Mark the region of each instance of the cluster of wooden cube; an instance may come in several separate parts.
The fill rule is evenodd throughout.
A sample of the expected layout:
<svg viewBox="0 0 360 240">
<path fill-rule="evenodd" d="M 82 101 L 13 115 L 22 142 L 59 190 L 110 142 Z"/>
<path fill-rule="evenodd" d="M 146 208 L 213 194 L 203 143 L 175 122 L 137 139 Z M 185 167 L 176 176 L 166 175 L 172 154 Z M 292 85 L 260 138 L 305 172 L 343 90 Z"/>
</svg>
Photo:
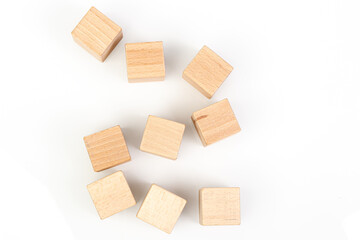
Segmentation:
<svg viewBox="0 0 360 240">
<path fill-rule="evenodd" d="M 224 188 L 202 188 L 199 192 L 200 224 L 207 226 L 216 225 L 240 225 L 240 188 L 226 187 Z M 155 184 L 152 184 L 137 214 L 138 218 L 154 226 L 167 233 L 171 233 L 177 221 L 187 202 L 186 200 L 178 196 Z M 90 184 L 87 187 L 96 208 L 101 219 L 104 219 L 133 206 L 137 204 L 122 171 L 118 171 L 108 176 Z"/>
<path fill-rule="evenodd" d="M 92 6 L 72 32 L 74 40 L 98 59 L 103 62 L 123 37 L 122 28 L 116 24 Z M 200 225 L 240 225 L 240 188 L 225 187 L 224 188 L 204 188 L 199 191 Z M 185 69 L 182 77 L 205 96 L 210 99 L 234 68 L 208 47 L 204 46 Z M 165 79 L 165 63 L 163 47 L 163 42 L 146 42 L 142 43 L 129 43 L 125 45 L 128 82 L 161 81 Z M 137 204 L 122 171 L 118 171 L 88 185 L 88 190 L 101 220 Z M 204 146 L 211 144 L 237 133 L 241 130 L 228 99 L 224 99 L 193 113 L 191 118 Z M 84 140 L 94 171 L 98 172 L 113 167 L 131 160 L 125 139 L 120 126 L 115 126 L 108 129 L 86 136 Z M 164 189 L 154 183 L 150 188 L 137 214 L 138 218 L 170 234 L 186 203 L 186 200 Z M 177 159 L 185 128 L 185 124 L 150 115 L 147 120 L 139 150 L 174 160 Z"/>
</svg>

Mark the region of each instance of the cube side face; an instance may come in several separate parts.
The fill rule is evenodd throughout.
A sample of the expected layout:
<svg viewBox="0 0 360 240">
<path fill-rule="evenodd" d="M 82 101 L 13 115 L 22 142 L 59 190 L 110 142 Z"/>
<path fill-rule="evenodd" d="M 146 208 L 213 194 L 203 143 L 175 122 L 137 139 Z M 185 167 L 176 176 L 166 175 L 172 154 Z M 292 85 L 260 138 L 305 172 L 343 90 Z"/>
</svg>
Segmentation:
<svg viewBox="0 0 360 240">
<path fill-rule="evenodd" d="M 208 98 L 211 98 L 232 71 L 233 67 L 225 61 L 218 55 L 206 46 L 204 46 L 198 53 L 186 68 L 183 73 L 183 78 L 187 81 L 204 95 Z"/>
<path fill-rule="evenodd" d="M 120 126 L 116 126 L 83 138 L 92 164 L 94 171 L 98 172 L 118 165 L 126 162 L 131 160 L 131 158 L 127 147 L 126 142 L 121 130 Z"/>
<path fill-rule="evenodd" d="M 185 128 L 184 124 L 179 123 L 165 119 L 153 116 L 149 116 L 147 121 L 142 140 L 139 150 L 154 154 L 171 159 L 175 160 L 177 158 Z"/>
<path fill-rule="evenodd" d="M 202 141 L 205 146 L 209 145 L 223 139 L 241 131 L 241 129 L 233 111 L 228 100 L 224 99 L 203 109 L 200 110 L 193 113 L 192 118 L 196 128 Z"/>
<path fill-rule="evenodd" d="M 240 210 L 240 188 L 204 188 L 199 191 L 200 215 L 200 224 L 205 226 L 220 225 L 238 225 L 241 223 Z"/>
<path fill-rule="evenodd" d="M 109 56 L 112 51 L 122 39 L 123 37 L 123 35 L 122 30 L 114 39 L 112 43 L 110 44 L 101 57 L 101 62 L 104 62 L 107 57 Z"/>
<path fill-rule="evenodd" d="M 194 113 L 191 117 L 193 123 L 198 134 L 203 145 L 203 146 L 207 146 L 208 145 L 204 138 L 203 134 L 202 133 L 196 117 L 195 118 L 196 113 L 194 116 Z"/>
<path fill-rule="evenodd" d="M 75 41 L 99 60 L 103 62 L 106 58 L 121 39 L 122 37 L 122 29 L 99 11 L 96 8 L 92 7 L 81 20 L 72 32 L 72 35 Z"/>
<path fill-rule="evenodd" d="M 212 94 L 207 90 L 203 88 L 198 84 L 197 83 L 194 79 L 195 78 L 191 78 L 189 72 L 191 70 L 187 69 L 183 72 L 182 78 L 185 80 L 196 89 L 206 97 L 209 99 L 212 97 L 213 93 Z"/>
<path fill-rule="evenodd" d="M 127 74 L 129 82 L 138 82 L 157 81 L 161 81 L 165 79 L 165 66 L 163 46 L 163 42 L 148 42 L 144 43 L 130 43 L 126 44 L 125 48 L 127 68 Z"/>
<path fill-rule="evenodd" d="M 137 214 L 138 218 L 154 226 L 167 233 L 171 233 L 182 211 L 186 204 L 186 200 L 158 186 L 153 184 L 150 189 L 144 201 Z"/>
<path fill-rule="evenodd" d="M 99 180 L 88 185 L 87 187 L 94 204 L 101 219 L 104 219 L 110 216 L 126 209 L 135 205 L 136 203 L 130 188 L 125 178 L 124 174 L 120 171 L 117 172 Z"/>
</svg>

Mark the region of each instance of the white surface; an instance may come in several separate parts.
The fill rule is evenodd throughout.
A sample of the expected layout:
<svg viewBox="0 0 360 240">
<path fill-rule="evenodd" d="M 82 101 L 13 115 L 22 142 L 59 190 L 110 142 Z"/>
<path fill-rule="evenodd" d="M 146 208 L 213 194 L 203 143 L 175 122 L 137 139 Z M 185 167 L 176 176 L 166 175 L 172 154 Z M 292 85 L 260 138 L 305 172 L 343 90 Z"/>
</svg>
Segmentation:
<svg viewBox="0 0 360 240">
<path fill-rule="evenodd" d="M 3 1 L 0 19 L 1 30 L 0 113 L 0 155 L 2 171 L 0 175 L 0 239 L 153 239 L 337 239 L 359 239 L 360 199 L 359 187 L 360 177 L 359 149 L 360 139 L 360 67 L 359 1 L 342 0 L 268 1 L 117 1 L 24 1 Z M 70 33 L 92 4 L 123 28 L 124 38 L 104 63 L 99 62 L 73 42 Z M 216 227 L 204 227 L 198 224 L 198 190 L 202 187 L 241 186 L 242 225 L 238 226 Z M 127 84 L 123 43 L 164 40 L 167 76 L 164 82 L 140 84 Z M 234 70 L 212 99 L 208 100 L 181 78 L 182 71 L 205 43 L 233 66 Z M 243 129 L 241 133 L 206 148 L 202 146 L 190 119 L 192 112 L 227 97 Z M 187 199 L 187 204 L 172 234 L 168 235 L 136 218 L 136 213 L 151 183 L 155 183 Z M 101 222 L 86 189 L 87 184 L 120 169 L 124 171 L 138 204 Z M 93 172 L 82 137 L 117 124 L 122 126 L 133 161 L 100 173 Z M 186 128 L 178 159 L 174 161 L 138 151 L 148 114 L 186 123 Z"/>
</svg>

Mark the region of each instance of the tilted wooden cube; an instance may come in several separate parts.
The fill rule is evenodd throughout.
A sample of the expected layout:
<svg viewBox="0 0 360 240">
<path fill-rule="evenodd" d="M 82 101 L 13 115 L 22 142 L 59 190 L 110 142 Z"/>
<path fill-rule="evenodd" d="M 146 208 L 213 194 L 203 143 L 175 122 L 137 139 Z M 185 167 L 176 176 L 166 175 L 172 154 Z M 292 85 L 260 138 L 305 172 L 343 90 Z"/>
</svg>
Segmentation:
<svg viewBox="0 0 360 240">
<path fill-rule="evenodd" d="M 127 70 L 128 82 L 133 83 L 138 82 L 161 81 L 165 79 L 165 67 L 163 46 L 163 42 L 159 41 L 157 42 L 131 43 L 126 44 L 125 47 Z"/>
<path fill-rule="evenodd" d="M 186 68 L 183 73 L 182 77 L 205 96 L 210 99 L 228 76 L 234 68 L 225 61 L 218 55 L 205 45 Z"/>
<path fill-rule="evenodd" d="M 200 110 L 193 113 L 192 117 L 191 117 L 197 131 L 204 146 L 214 143 L 225 138 L 241 131 L 241 129 L 230 105 L 228 98 L 218 102 Z"/>
<path fill-rule="evenodd" d="M 238 225 L 241 223 L 240 214 L 240 188 L 235 187 L 233 188 L 204 188 L 199 191 L 200 218 L 200 224 L 205 225 Z"/>
<path fill-rule="evenodd" d="M 75 28 L 72 32 L 73 39 L 81 46 L 94 56 L 99 60 L 103 62 L 123 37 L 122 28 L 117 25 L 94 7 L 91 7 L 90 9 Z"/>
<path fill-rule="evenodd" d="M 126 162 L 131 160 L 131 158 L 122 132 L 120 126 L 116 126 L 97 133 L 84 137 L 84 141 L 92 164 L 94 171 L 98 172 L 118 165 Z"/>
<path fill-rule="evenodd" d="M 150 189 L 145 198 L 137 214 L 138 218 L 154 226 L 167 233 L 171 233 L 186 203 L 186 200 L 158 186 L 153 184 Z"/>
<path fill-rule="evenodd" d="M 94 182 L 88 185 L 87 188 L 89 192 L 94 204 L 101 219 L 106 218 L 119 212 L 136 205 L 136 202 L 131 191 L 128 184 L 122 171 L 119 171 L 112 174 Z"/>
<path fill-rule="evenodd" d="M 174 160 L 177 159 L 178 154 L 182 139 L 185 128 L 184 124 L 149 115 L 141 143 L 140 150 L 146 152 L 154 154 Z"/>
</svg>

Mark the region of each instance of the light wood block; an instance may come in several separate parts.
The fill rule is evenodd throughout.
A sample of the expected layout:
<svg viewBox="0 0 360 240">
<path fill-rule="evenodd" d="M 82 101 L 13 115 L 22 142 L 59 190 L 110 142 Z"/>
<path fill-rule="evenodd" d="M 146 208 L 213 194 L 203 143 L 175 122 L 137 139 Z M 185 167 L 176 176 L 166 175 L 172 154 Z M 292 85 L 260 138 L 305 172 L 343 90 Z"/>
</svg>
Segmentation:
<svg viewBox="0 0 360 240">
<path fill-rule="evenodd" d="M 126 44 L 125 47 L 127 70 L 128 82 L 133 83 L 138 82 L 161 81 L 165 79 L 165 67 L 163 47 L 163 42 L 160 41 L 158 42 L 131 43 Z"/>
<path fill-rule="evenodd" d="M 154 184 L 153 184 L 150 189 L 141 206 L 137 214 L 138 218 L 154 226 L 167 233 L 171 233 L 185 205 L 187 201 L 184 199 Z"/>
<path fill-rule="evenodd" d="M 225 61 L 218 55 L 206 46 L 204 46 L 186 68 L 183 73 L 182 77 L 205 96 L 210 99 L 228 76 L 234 68 Z"/>
<path fill-rule="evenodd" d="M 117 25 L 94 7 L 91 7 L 90 9 L 75 28 L 72 32 L 73 39 L 81 46 L 94 56 L 99 60 L 103 62 L 123 37 L 122 28 Z"/>
<path fill-rule="evenodd" d="M 218 102 L 200 110 L 193 113 L 192 117 L 191 117 L 197 131 L 204 146 L 211 144 L 241 131 L 241 129 L 230 105 L 228 98 Z"/>
<path fill-rule="evenodd" d="M 185 124 L 180 123 L 149 115 L 141 143 L 140 150 L 142 151 L 154 154 L 171 159 L 176 160 L 177 158 L 183 135 L 185 128 Z"/>
<path fill-rule="evenodd" d="M 87 188 L 89 192 L 94 204 L 101 219 L 104 219 L 119 212 L 136 205 L 136 202 L 126 180 L 124 175 L 122 171 L 119 171 L 112 174 L 94 182 L 88 185 Z"/>
<path fill-rule="evenodd" d="M 204 188 L 199 191 L 200 218 L 200 225 L 239 225 L 241 221 L 240 216 L 240 188 L 235 187 L 233 188 Z"/>
<path fill-rule="evenodd" d="M 98 172 L 118 165 L 126 162 L 131 160 L 131 158 L 123 135 L 120 126 L 116 126 L 97 133 L 84 137 L 84 141 L 92 164 L 94 171 Z"/>
</svg>

